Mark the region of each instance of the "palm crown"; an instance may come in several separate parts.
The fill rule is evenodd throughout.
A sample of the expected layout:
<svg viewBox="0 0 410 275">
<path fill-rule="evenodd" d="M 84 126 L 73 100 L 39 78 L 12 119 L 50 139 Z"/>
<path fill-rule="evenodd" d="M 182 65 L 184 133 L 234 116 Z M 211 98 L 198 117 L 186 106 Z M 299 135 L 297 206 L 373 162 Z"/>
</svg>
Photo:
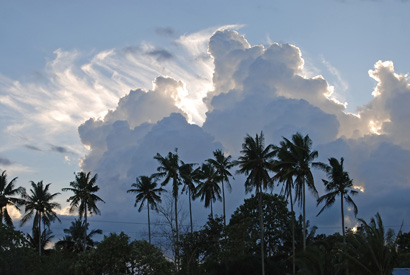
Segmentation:
<svg viewBox="0 0 410 275">
<path fill-rule="evenodd" d="M 11 206 L 19 210 L 18 206 L 24 204 L 24 200 L 13 196 L 17 195 L 22 195 L 25 193 L 25 189 L 22 187 L 15 188 L 15 182 L 17 179 L 17 177 L 12 179 L 8 184 L 7 181 L 7 174 L 4 170 L 0 176 L 0 223 L 2 223 L 4 218 L 6 225 L 13 227 L 12 220 L 8 212 L 7 206 Z"/>
<path fill-rule="evenodd" d="M 86 211 L 90 212 L 90 214 L 100 214 L 100 211 L 95 203 L 99 201 L 104 202 L 101 198 L 94 194 L 99 191 L 99 186 L 95 185 L 97 178 L 97 173 L 90 179 L 90 173 L 78 172 L 75 176 L 76 180 L 70 183 L 71 188 L 63 188 L 62 191 L 71 191 L 75 194 L 73 196 L 69 197 L 67 201 L 70 202 L 70 212 L 74 212 L 78 207 L 78 212 L 81 219 L 84 216 Z"/>
<path fill-rule="evenodd" d="M 79 218 L 84 218 L 85 229 L 84 231 L 83 242 L 84 252 L 86 249 L 87 226 L 88 227 L 87 219 L 88 211 L 91 214 L 100 214 L 100 210 L 98 208 L 96 204 L 99 201 L 104 202 L 100 197 L 95 194 L 100 188 L 95 184 L 97 179 L 97 173 L 90 179 L 91 172 L 86 173 L 84 172 L 80 172 L 75 175 L 75 181 L 70 183 L 71 188 L 63 188 L 62 191 L 71 191 L 75 194 L 73 196 L 69 197 L 67 201 L 70 202 L 70 212 L 73 212 L 78 207 Z"/>
</svg>

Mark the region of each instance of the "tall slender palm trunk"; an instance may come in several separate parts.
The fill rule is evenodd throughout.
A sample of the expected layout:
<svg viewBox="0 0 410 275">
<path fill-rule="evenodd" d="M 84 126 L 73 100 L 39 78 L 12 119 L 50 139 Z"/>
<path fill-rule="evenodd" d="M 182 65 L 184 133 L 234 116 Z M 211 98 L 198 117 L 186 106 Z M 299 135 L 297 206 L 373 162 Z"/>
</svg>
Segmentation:
<svg viewBox="0 0 410 275">
<path fill-rule="evenodd" d="M 258 197 L 259 212 L 260 228 L 261 246 L 261 259 L 262 271 L 262 275 L 265 275 L 264 258 L 265 254 L 264 253 L 264 229 L 263 218 L 262 199 L 262 188 L 260 185 L 258 188 L 259 198 Z"/>
<path fill-rule="evenodd" d="M 210 202 L 211 210 L 211 214 L 212 220 L 214 216 L 213 215 L 213 209 L 212 198 Z"/>
<path fill-rule="evenodd" d="M 149 203 L 147 203 L 148 215 L 148 228 L 149 240 L 149 244 L 151 244 L 151 237 L 150 222 L 150 209 L 149 205 L 150 207 Z"/>
<path fill-rule="evenodd" d="M 223 201 L 223 211 L 224 223 L 225 228 L 226 226 L 226 214 L 225 201 L 225 197 L 224 186 L 224 182 L 222 179 L 222 185 Z"/>
<path fill-rule="evenodd" d="M 344 222 L 344 209 L 343 200 L 343 196 L 341 196 L 341 209 L 342 227 L 343 243 L 346 244 L 346 240 L 345 231 L 344 227 L 345 229 Z"/>
<path fill-rule="evenodd" d="M 344 224 L 344 207 L 343 198 L 343 194 L 341 194 L 341 208 L 342 224 L 342 230 L 343 240 L 343 244 L 346 245 L 345 227 Z M 346 265 L 346 275 L 350 274 L 349 273 L 349 269 L 347 263 Z"/>
<path fill-rule="evenodd" d="M 305 188 L 305 182 L 303 182 L 302 189 L 303 195 L 302 193 L 303 199 L 303 250 L 306 251 L 306 211 Z"/>
<path fill-rule="evenodd" d="M 86 252 L 86 243 L 87 229 L 88 225 L 87 227 L 87 203 L 85 203 L 84 222 L 85 220 L 84 227 L 83 244 L 83 251 Z"/>
<path fill-rule="evenodd" d="M 191 191 L 188 187 L 189 197 L 189 208 L 190 216 L 190 220 L 191 234 L 193 233 L 193 226 L 192 215 L 191 200 Z"/>
<path fill-rule="evenodd" d="M 291 274 L 295 275 L 296 273 L 295 255 L 295 226 L 294 219 L 295 221 L 293 206 L 292 194 L 290 191 L 289 196 L 290 204 L 291 208 L 292 218 L 291 222 L 292 234 L 292 267 L 293 273 Z"/>
<path fill-rule="evenodd" d="M 179 262 L 179 238 L 178 221 L 178 192 L 176 192 L 175 200 L 175 216 L 176 234 L 175 252 L 175 261 L 176 269 L 178 272 Z"/>
<path fill-rule="evenodd" d="M 39 234 L 38 238 L 39 237 L 38 245 L 39 247 L 39 256 L 41 256 L 41 212 L 39 212 L 39 219 L 38 224 Z M 33 236 L 34 238 L 34 235 Z"/>
</svg>

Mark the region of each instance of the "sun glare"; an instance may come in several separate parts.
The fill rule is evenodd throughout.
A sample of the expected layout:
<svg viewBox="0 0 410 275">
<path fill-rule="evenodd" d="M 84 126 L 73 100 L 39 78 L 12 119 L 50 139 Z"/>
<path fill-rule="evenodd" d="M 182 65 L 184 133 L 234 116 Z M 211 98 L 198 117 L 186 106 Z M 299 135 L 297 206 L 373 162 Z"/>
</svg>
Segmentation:
<svg viewBox="0 0 410 275">
<path fill-rule="evenodd" d="M 379 135 L 381 134 L 380 131 L 382 127 L 381 128 L 381 124 L 380 122 L 371 120 L 369 123 L 369 128 L 370 132 L 374 134 Z"/>
<path fill-rule="evenodd" d="M 352 228 L 352 233 L 355 234 L 357 233 L 357 228 L 358 230 L 357 226 L 357 225 Z"/>
<path fill-rule="evenodd" d="M 352 187 L 357 190 L 358 190 L 363 193 L 365 192 L 365 188 L 362 186 L 360 186 L 356 185 Z"/>
</svg>

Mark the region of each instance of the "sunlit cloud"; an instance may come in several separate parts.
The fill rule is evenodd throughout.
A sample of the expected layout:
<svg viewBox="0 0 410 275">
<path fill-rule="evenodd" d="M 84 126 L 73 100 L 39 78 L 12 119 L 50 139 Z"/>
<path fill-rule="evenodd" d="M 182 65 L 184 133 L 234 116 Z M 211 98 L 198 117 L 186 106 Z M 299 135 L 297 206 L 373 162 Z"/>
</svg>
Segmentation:
<svg viewBox="0 0 410 275">
<path fill-rule="evenodd" d="M 55 209 L 55 211 L 58 215 L 65 216 L 78 216 L 78 212 L 76 211 L 74 211 L 70 213 L 70 208 L 72 208 L 68 205 L 60 209 Z"/>
<path fill-rule="evenodd" d="M 6 206 L 7 208 L 8 213 L 12 220 L 20 220 L 22 216 L 21 212 L 14 207 L 12 206 L 7 205 L 9 206 Z"/>
<path fill-rule="evenodd" d="M 354 185 L 353 188 L 354 189 L 355 189 L 363 193 L 365 192 L 365 188 L 362 186 L 358 185 Z"/>
<path fill-rule="evenodd" d="M 7 121 L 8 125 L 3 129 L 10 138 L 9 148 L 15 146 L 24 146 L 28 143 L 36 141 L 54 144 L 64 139 L 64 147 L 72 146 L 77 154 L 84 154 L 76 133 L 76 128 L 90 117 L 101 118 L 105 117 L 109 110 L 114 109 L 119 99 L 133 89 L 138 88 L 151 89 L 153 79 L 161 75 L 174 78 L 184 84 L 178 91 L 180 99 L 178 106 L 187 113 L 192 123 L 201 124 L 205 118 L 206 107 L 202 100 L 212 87 L 213 62 L 207 53 L 208 42 L 209 36 L 219 28 L 240 28 L 239 24 L 226 26 L 212 28 L 196 33 L 183 35 L 175 40 L 170 39 L 169 44 L 160 48 L 147 42 L 132 47 L 121 49 L 110 49 L 95 53 L 86 53 L 75 50 L 66 50 L 58 49 L 54 51 L 55 57 L 47 63 L 39 78 L 34 80 L 15 80 L 0 74 L 0 103 L 2 110 L 12 118 Z M 168 29 L 159 32 L 171 33 Z"/>
<path fill-rule="evenodd" d="M 369 128 L 371 132 L 372 133 L 378 135 L 382 134 L 380 132 L 382 128 L 381 123 L 379 121 L 375 121 L 371 120 L 369 123 Z"/>
</svg>

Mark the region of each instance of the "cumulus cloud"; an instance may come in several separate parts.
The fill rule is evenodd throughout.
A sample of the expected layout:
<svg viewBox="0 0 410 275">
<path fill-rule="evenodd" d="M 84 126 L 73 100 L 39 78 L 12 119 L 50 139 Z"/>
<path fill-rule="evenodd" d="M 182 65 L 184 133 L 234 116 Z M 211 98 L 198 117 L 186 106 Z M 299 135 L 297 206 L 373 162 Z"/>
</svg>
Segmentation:
<svg viewBox="0 0 410 275">
<path fill-rule="evenodd" d="M 51 150 L 66 154 L 72 152 L 82 156 L 81 169 L 99 174 L 100 195 L 108 203 L 101 205 L 103 216 L 126 220 L 134 216 L 133 201 L 134 197 L 125 193 L 137 176 L 154 174 L 158 163 L 152 158 L 158 153 L 164 155 L 178 147 L 179 156 L 186 162 L 199 163 L 211 157 L 214 150 L 220 148 L 237 159 L 245 134 L 254 135 L 263 130 L 267 143 L 277 144 L 283 137 L 289 137 L 296 132 L 309 135 L 320 155 L 320 160 L 326 162 L 328 157 L 345 158 L 345 165 L 356 185 L 365 188 L 355 199 L 359 207 L 359 216 L 368 219 L 378 211 L 393 225 L 410 218 L 408 201 L 399 198 L 399 194 L 408 192 L 410 176 L 407 168 L 410 162 L 409 125 L 410 114 L 407 105 L 410 92 L 408 76 L 396 73 L 392 62 L 377 62 L 369 74 L 376 82 L 372 100 L 353 114 L 345 113 L 345 104 L 338 100 L 335 89 L 346 88 L 339 78 L 340 86 L 329 82 L 320 75 L 314 76 L 306 72 L 303 56 L 297 45 L 273 43 L 266 46 L 250 44 L 245 37 L 225 26 L 218 31 L 214 28 L 174 38 L 167 47 L 159 48 L 148 43 L 86 55 L 75 51 L 57 50 L 55 59 L 49 61 L 40 82 L 27 83 L 0 76 L 0 106 L 7 119 L 1 120 L 4 125 L 2 135 L 10 137 L 7 143 L 37 151 L 47 148 L 40 141 L 51 146 Z M 309 219 L 316 225 L 339 226 L 338 211 L 336 206 L 315 219 L 318 210 L 312 196 L 308 197 Z M 234 191 L 227 195 L 229 214 L 244 201 L 243 176 L 237 175 L 232 183 Z M 194 202 L 199 224 L 207 217 L 208 210 L 204 210 L 202 202 Z M 320 194 L 324 192 L 320 179 L 324 177 L 322 172 L 314 172 Z M 165 37 L 175 37 L 175 32 L 169 28 L 156 31 Z M 356 222 L 348 210 L 347 226 L 353 226 Z M 221 209 L 217 203 L 214 210 L 220 215 Z M 145 213 L 140 213 L 137 219 L 145 220 Z M 333 68 L 334 75 L 338 75 L 337 69 Z M 393 215 L 395 208 L 401 210 Z"/>
<path fill-rule="evenodd" d="M 370 125 L 374 133 L 387 135 L 396 144 L 402 146 L 407 149 L 410 149 L 410 140 L 407 138 L 410 133 L 410 123 L 409 119 L 410 115 L 410 110 L 407 104 L 410 100 L 410 88 L 408 76 L 395 73 L 394 69 L 393 62 L 389 61 L 384 62 L 378 61 L 375 65 L 374 70 L 370 70 L 369 75 L 378 82 L 372 94 L 374 98 L 366 105 L 359 109 L 359 116 Z"/>
<path fill-rule="evenodd" d="M 218 28 L 214 28 L 178 37 L 176 35 L 164 37 L 161 47 L 146 42 L 119 49 L 109 49 L 98 52 L 86 52 L 58 49 L 54 52 L 55 56 L 47 61 L 44 70 L 35 73 L 35 77 L 15 79 L 0 74 L 0 133 L 3 138 L 0 151 L 8 155 L 16 155 L 17 157 L 12 165 L 16 171 L 24 172 L 36 170 L 41 174 L 50 173 L 37 162 L 28 163 L 28 159 L 18 152 L 22 148 L 47 153 L 40 155 L 44 158 L 53 158 L 45 154 L 53 152 L 70 153 L 74 154 L 70 162 L 61 159 L 59 164 L 66 167 L 70 163 L 78 163 L 79 157 L 87 152 L 79 138 L 77 128 L 87 120 L 96 128 L 99 120 L 111 117 L 112 121 L 128 119 L 129 126 L 133 128 L 143 122 L 155 122 L 172 112 L 181 112 L 188 118 L 189 123 L 203 124 L 206 109 L 201 100 L 212 87 L 211 82 L 213 67 L 212 58 L 206 53 L 209 36 Z M 149 107 L 152 100 L 157 101 L 157 110 L 153 110 Z M 130 105 L 120 110 L 115 111 L 117 104 Z M 138 104 L 139 112 L 130 108 L 133 103 Z M 165 102 L 169 99 L 162 96 L 166 92 L 171 96 L 170 103 Z M 89 155 L 98 155 L 95 142 L 94 149 Z M 50 144 L 59 146 L 50 148 Z M 122 114 L 125 109 L 129 114 Z M 148 95 L 149 90 L 154 92 Z M 130 90 L 134 91 L 128 96 Z M 123 98 L 119 104 L 119 98 Z"/>
<path fill-rule="evenodd" d="M 390 203 L 397 195 L 394 190 L 409 190 L 408 182 L 410 175 L 407 171 L 410 155 L 404 129 L 399 130 L 408 124 L 408 109 L 405 105 L 409 92 L 408 76 L 395 74 L 392 62 L 378 62 L 369 73 L 377 82 L 371 102 L 359 109 L 357 114 L 346 114 L 344 105 L 332 96 L 333 88 L 322 76 L 308 77 L 304 70 L 304 62 L 300 49 L 294 45 L 273 43 L 268 46 L 253 46 L 241 35 L 235 31 L 221 30 L 210 36 L 207 52 L 203 47 L 204 36 L 185 38 L 179 40 L 197 56 L 196 62 L 213 60 L 211 89 L 201 90 L 202 106 L 196 104 L 194 109 L 207 110 L 205 122 L 190 120 L 193 113 L 183 105 L 183 92 L 191 81 L 183 78 L 156 77 L 152 90 L 133 90 L 121 99 L 116 107 L 101 120 L 91 119 L 80 126 L 79 131 L 82 142 L 91 149 L 83 160 L 82 169 L 96 171 L 100 176 L 101 192 L 114 201 L 103 208 L 112 215 L 116 214 L 115 206 L 130 202 L 124 193 L 136 176 L 154 173 L 157 164 L 153 157 L 157 152 L 164 154 L 177 148 L 183 161 L 199 163 L 212 156 L 213 149 L 220 148 L 237 158 L 246 133 L 252 135 L 264 131 L 267 142 L 277 143 L 284 137 L 289 137 L 296 132 L 310 135 L 320 155 L 320 160 L 326 162 L 329 157 L 345 157 L 345 165 L 356 185 L 365 190 L 355 198 L 359 208 L 360 217 L 369 218 L 378 211 L 389 216 L 387 220 L 394 224 L 410 218 L 408 211 L 402 210 L 398 222 L 394 217 Z M 338 211 L 337 207 L 315 219 L 317 211 L 313 197 L 309 197 L 309 218 L 313 224 L 326 225 L 334 231 L 340 221 L 334 211 Z M 233 189 L 228 206 L 230 213 L 244 200 L 243 176 L 238 175 L 233 183 Z M 324 177 L 323 173 L 315 172 L 319 192 L 324 192 L 320 179 Z M 395 206 L 408 210 L 408 203 L 404 200 L 395 200 Z M 348 209 L 347 226 L 354 226 L 356 221 Z M 202 203 L 197 203 L 195 210 L 200 211 Z M 190 126 L 189 121 L 197 122 Z"/>
</svg>

